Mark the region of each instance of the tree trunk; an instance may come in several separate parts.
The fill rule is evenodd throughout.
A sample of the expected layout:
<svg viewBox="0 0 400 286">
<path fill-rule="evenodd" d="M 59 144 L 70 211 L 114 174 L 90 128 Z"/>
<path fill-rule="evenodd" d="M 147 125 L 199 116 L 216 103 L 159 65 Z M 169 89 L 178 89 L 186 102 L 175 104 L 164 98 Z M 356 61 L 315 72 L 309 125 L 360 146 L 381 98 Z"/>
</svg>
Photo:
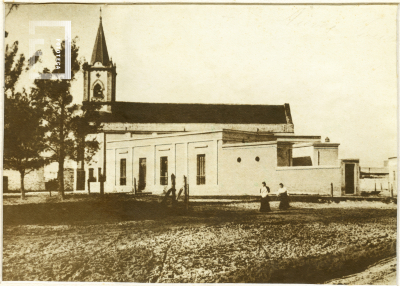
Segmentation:
<svg viewBox="0 0 400 286">
<path fill-rule="evenodd" d="M 99 180 L 100 178 L 100 195 L 104 195 L 104 184 L 103 175 L 100 175 Z"/>
<path fill-rule="evenodd" d="M 59 158 L 61 159 L 59 161 L 58 180 L 58 194 L 62 200 L 63 198 L 64 200 L 64 171 L 63 173 L 64 167 L 64 159 Z"/>
<path fill-rule="evenodd" d="M 24 181 L 25 172 L 24 171 L 20 171 L 20 181 L 21 187 L 20 185 L 21 193 L 21 199 L 24 200 L 25 200 L 25 196 Z"/>
<path fill-rule="evenodd" d="M 58 194 L 63 201 L 64 197 L 64 156 L 65 158 L 64 151 L 64 114 L 65 112 L 64 107 L 65 109 L 64 104 L 61 104 L 60 128 L 60 150 L 58 164 L 59 162 L 58 177 L 58 187 L 59 185 Z"/>
</svg>

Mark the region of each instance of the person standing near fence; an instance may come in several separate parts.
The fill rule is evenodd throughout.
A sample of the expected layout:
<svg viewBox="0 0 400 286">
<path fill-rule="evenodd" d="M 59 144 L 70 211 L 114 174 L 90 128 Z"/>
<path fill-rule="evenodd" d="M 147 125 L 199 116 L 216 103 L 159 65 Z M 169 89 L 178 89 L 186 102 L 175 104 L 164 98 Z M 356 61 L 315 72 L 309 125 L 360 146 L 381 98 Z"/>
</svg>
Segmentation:
<svg viewBox="0 0 400 286">
<path fill-rule="evenodd" d="M 290 207 L 289 202 L 289 200 L 287 190 L 282 183 L 279 184 L 280 188 L 278 190 L 278 196 L 280 199 L 279 209 L 284 210 L 288 209 Z"/>
<path fill-rule="evenodd" d="M 270 193 L 270 190 L 268 186 L 267 187 L 265 182 L 262 182 L 262 186 L 260 190 L 261 196 L 261 201 L 260 212 L 269 212 L 271 211 L 269 201 L 268 193 Z"/>
</svg>

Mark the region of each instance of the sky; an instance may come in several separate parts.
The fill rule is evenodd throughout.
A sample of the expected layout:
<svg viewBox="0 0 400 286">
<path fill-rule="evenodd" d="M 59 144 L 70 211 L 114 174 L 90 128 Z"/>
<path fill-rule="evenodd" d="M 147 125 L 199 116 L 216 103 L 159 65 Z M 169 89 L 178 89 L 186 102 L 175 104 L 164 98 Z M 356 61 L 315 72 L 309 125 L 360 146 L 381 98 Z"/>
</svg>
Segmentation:
<svg viewBox="0 0 400 286">
<path fill-rule="evenodd" d="M 43 38 L 45 44 L 36 46 L 43 51 L 42 62 L 37 68 L 46 66 L 53 69 L 54 61 L 49 47 L 56 44 L 58 38 L 63 36 L 63 28 L 37 28 L 34 35 L 29 35 L 29 21 L 71 21 L 73 37 L 77 36 L 82 60 L 90 61 L 99 22 L 99 11 L 101 6 L 104 31 L 109 55 L 117 66 L 116 100 L 134 102 L 257 104 L 281 105 L 289 102 L 296 135 L 317 135 L 330 138 L 331 142 L 339 143 L 339 158 L 359 158 L 361 166 L 383 166 L 383 161 L 390 157 L 397 156 L 397 89 L 396 66 L 396 5 L 170 5 L 35 4 L 21 6 L 6 17 L 5 29 L 9 33 L 5 44 L 11 44 L 18 39 L 21 54 L 29 55 L 29 39 Z M 83 77 L 80 73 L 72 88 L 75 103 L 81 102 L 83 97 Z M 20 80 L 18 88 L 30 88 L 32 80 L 25 73 Z"/>
</svg>

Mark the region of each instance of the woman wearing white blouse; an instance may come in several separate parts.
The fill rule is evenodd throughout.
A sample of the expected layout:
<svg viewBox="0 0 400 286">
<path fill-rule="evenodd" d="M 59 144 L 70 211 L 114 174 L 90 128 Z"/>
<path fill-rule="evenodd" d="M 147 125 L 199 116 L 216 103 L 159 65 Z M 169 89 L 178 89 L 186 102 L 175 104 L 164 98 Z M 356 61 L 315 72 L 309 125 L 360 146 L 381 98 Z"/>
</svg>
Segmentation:
<svg viewBox="0 0 400 286">
<path fill-rule="evenodd" d="M 280 202 L 279 209 L 284 210 L 288 209 L 290 207 L 289 202 L 287 190 L 282 183 L 279 184 L 280 188 L 278 190 L 278 197 L 280 197 Z"/>
</svg>

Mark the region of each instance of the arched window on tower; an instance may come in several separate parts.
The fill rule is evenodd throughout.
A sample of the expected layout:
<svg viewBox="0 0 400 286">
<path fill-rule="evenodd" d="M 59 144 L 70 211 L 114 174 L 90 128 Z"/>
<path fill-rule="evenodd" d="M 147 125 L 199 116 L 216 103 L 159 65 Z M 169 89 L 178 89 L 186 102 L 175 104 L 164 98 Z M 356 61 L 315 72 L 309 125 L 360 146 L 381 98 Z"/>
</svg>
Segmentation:
<svg viewBox="0 0 400 286">
<path fill-rule="evenodd" d="M 97 83 L 94 88 L 93 90 L 93 94 L 94 98 L 98 99 L 102 99 L 104 98 L 103 94 L 103 90 L 100 84 L 98 83 Z"/>
</svg>

